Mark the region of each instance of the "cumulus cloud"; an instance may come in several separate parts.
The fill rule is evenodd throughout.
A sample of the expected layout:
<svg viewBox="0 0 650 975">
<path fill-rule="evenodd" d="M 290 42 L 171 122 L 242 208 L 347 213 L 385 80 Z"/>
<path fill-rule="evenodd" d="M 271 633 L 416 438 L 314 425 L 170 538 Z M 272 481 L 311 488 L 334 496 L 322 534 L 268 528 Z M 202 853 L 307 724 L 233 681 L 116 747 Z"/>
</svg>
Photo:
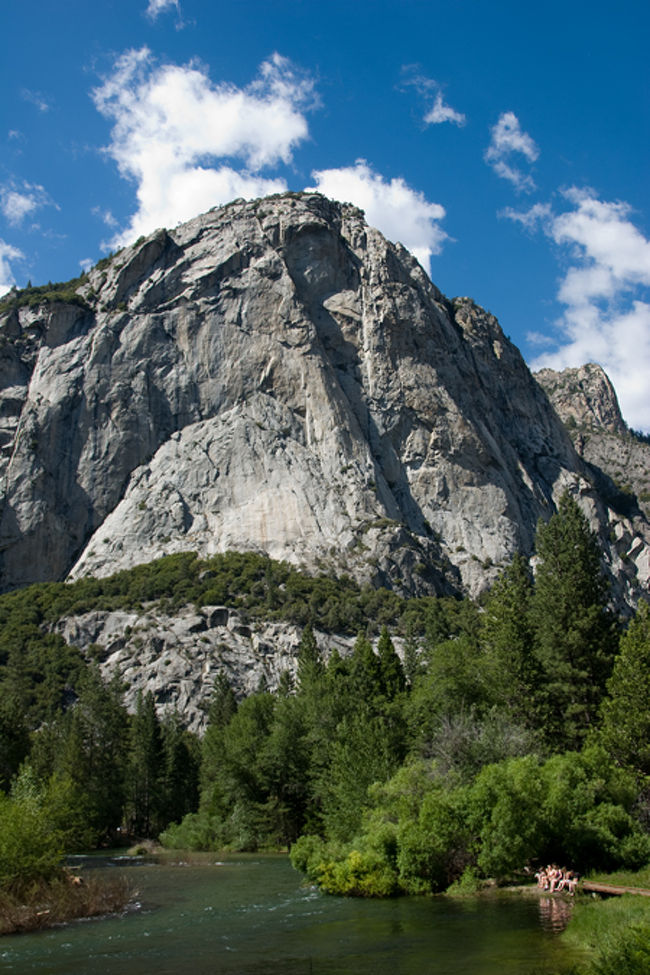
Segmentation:
<svg viewBox="0 0 650 975">
<path fill-rule="evenodd" d="M 21 251 L 0 239 L 0 296 L 4 295 L 15 283 L 15 279 L 9 262 L 25 258 Z"/>
<path fill-rule="evenodd" d="M 51 203 L 47 193 L 42 186 L 26 183 L 19 189 L 12 185 L 6 186 L 0 190 L 0 210 L 9 223 L 13 226 L 19 226 L 25 217 L 41 207 Z"/>
<path fill-rule="evenodd" d="M 316 182 L 315 189 L 327 196 L 342 202 L 349 202 L 364 209 L 368 223 L 376 227 L 390 240 L 399 241 L 411 251 L 430 274 L 430 257 L 440 252 L 447 235 L 437 223 L 445 217 L 445 209 L 438 204 L 427 201 L 423 194 L 409 187 L 402 178 L 397 178 L 387 181 L 379 174 L 375 173 L 365 160 L 357 160 L 354 166 L 313 172 L 312 177 Z"/>
<path fill-rule="evenodd" d="M 525 173 L 510 161 L 510 157 L 514 154 L 523 155 L 531 164 L 539 157 L 539 150 L 533 139 L 525 132 L 521 128 L 518 118 L 513 112 L 506 112 L 501 114 L 496 125 L 491 128 L 491 141 L 484 155 L 485 160 L 499 177 L 509 180 L 518 191 L 529 192 L 535 188 L 535 184 L 530 174 Z"/>
<path fill-rule="evenodd" d="M 97 110 L 114 121 L 108 153 L 115 161 L 122 176 L 135 183 L 138 206 L 127 228 L 115 237 L 110 245 L 118 247 L 160 226 L 171 226 L 211 207 L 238 197 L 252 198 L 287 189 L 284 179 L 264 177 L 262 170 L 291 162 L 294 150 L 309 135 L 305 113 L 315 102 L 312 80 L 277 53 L 261 65 L 258 78 L 244 89 L 227 83 L 213 84 L 202 65 L 156 65 L 148 48 L 129 51 L 116 61 L 114 72 L 92 93 Z"/>
<path fill-rule="evenodd" d="M 594 191 L 573 188 L 563 194 L 570 207 L 557 214 L 550 208 L 533 208 L 530 225 L 538 224 L 569 260 L 558 290 L 558 299 L 566 308 L 559 323 L 560 339 L 556 349 L 537 358 L 532 364 L 535 369 L 546 367 L 558 369 L 596 361 L 606 370 L 615 385 L 624 415 L 632 427 L 650 430 L 650 398 L 647 393 L 650 368 L 650 243 L 632 221 L 632 210 L 626 203 L 599 200 Z M 522 222 L 526 225 L 527 215 L 523 215 Z M 518 215 L 510 213 L 511 218 L 518 219 Z"/>
</svg>

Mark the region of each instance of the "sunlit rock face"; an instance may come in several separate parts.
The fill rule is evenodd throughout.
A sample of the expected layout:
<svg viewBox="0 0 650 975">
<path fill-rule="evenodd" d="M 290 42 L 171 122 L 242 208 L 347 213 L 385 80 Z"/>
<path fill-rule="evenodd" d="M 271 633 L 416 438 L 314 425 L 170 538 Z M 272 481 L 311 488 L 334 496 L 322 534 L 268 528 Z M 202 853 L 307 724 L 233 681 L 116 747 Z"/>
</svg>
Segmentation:
<svg viewBox="0 0 650 975">
<path fill-rule="evenodd" d="M 578 498 L 607 547 L 608 568 L 628 597 L 648 582 L 645 535 L 618 511 L 615 494 L 604 495 L 537 382 L 495 319 L 468 299 L 446 300 L 409 253 L 366 225 L 361 211 L 314 194 L 288 194 L 218 208 L 170 231 L 157 231 L 93 270 L 77 292 L 84 305 L 58 303 L 15 309 L 0 317 L 1 568 L 3 589 L 38 580 L 108 574 L 174 551 L 257 550 L 313 570 L 348 572 L 359 579 L 409 592 L 480 592 L 518 549 L 530 554 L 538 519 L 549 516 L 560 493 L 568 487 Z M 630 558 L 620 557 L 631 538 L 642 539 Z"/>
<path fill-rule="evenodd" d="M 636 580 L 644 582 L 646 591 L 650 570 L 650 552 L 647 545 L 650 510 L 650 441 L 629 430 L 621 414 L 615 390 L 608 377 L 599 365 L 590 363 L 578 368 L 568 368 L 558 372 L 546 368 L 535 374 L 568 431 L 579 455 L 591 470 L 593 482 L 598 485 L 601 495 L 611 496 L 613 487 L 618 497 L 617 510 L 627 513 L 627 520 L 613 520 L 612 528 L 619 554 L 624 562 L 630 558 L 633 563 L 632 574 Z"/>
</svg>

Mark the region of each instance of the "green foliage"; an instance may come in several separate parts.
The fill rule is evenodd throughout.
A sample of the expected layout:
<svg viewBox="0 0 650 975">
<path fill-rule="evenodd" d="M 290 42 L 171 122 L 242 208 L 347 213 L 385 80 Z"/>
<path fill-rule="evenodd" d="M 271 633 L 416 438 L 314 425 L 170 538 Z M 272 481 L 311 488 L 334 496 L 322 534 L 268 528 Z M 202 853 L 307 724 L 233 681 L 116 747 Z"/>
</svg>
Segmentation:
<svg viewBox="0 0 650 975">
<path fill-rule="evenodd" d="M 575 903 L 571 922 L 561 937 L 568 947 L 580 949 L 592 959 L 576 970 L 576 975 L 645 975 L 650 969 L 650 925 L 647 900 L 638 896 L 626 895 L 601 901 L 581 900 Z"/>
<path fill-rule="evenodd" d="M 317 881 L 320 887 L 327 893 L 363 897 L 387 897 L 397 892 L 397 878 L 395 870 L 378 854 L 371 850 L 361 851 L 353 849 L 342 859 L 323 861 L 318 872 Z"/>
<path fill-rule="evenodd" d="M 495 582 L 485 601 L 483 614 L 480 620 L 480 643 L 486 659 L 486 674 L 492 684 L 491 697 L 499 702 L 520 724 L 531 725 L 535 716 L 530 714 L 531 699 L 540 682 L 539 666 L 533 654 L 533 635 L 529 617 L 533 586 L 527 562 L 521 555 L 517 555 Z"/>
<path fill-rule="evenodd" d="M 7 791 L 11 781 L 18 771 L 21 764 L 28 754 L 30 747 L 29 735 L 23 711 L 15 697 L 7 698 L 0 699 L 0 791 Z"/>
<path fill-rule="evenodd" d="M 23 779 L 16 787 L 11 797 L 0 793 L 0 889 L 21 897 L 37 884 L 51 880 L 60 873 L 63 846 L 60 835 L 53 829 L 43 814 L 42 799 L 34 783 Z"/>
<path fill-rule="evenodd" d="M 455 776 L 442 776 L 436 766 L 422 761 L 400 768 L 392 779 L 369 790 L 369 798 L 359 831 L 353 838 L 319 846 L 314 840 L 298 848 L 292 862 L 305 865 L 310 876 L 333 893 L 361 893 L 361 888 L 349 879 L 368 862 L 375 873 L 382 862 L 387 876 L 395 876 L 391 892 L 424 893 L 454 888 L 464 890 L 486 877 L 509 878 L 530 862 L 565 862 L 581 873 L 596 864 L 637 866 L 650 860 L 650 839 L 631 814 L 635 793 L 634 778 L 608 762 L 603 750 L 589 749 L 582 753 L 564 753 L 544 762 L 532 754 L 486 766 L 466 785 Z"/>
<path fill-rule="evenodd" d="M 636 770 L 640 775 L 650 775 L 650 670 L 650 609 L 646 603 L 640 605 L 637 615 L 621 639 L 620 653 L 615 662 L 612 675 L 607 685 L 608 695 L 602 705 L 602 725 L 600 740 L 618 763 Z"/>
<path fill-rule="evenodd" d="M 593 966 L 593 975 L 646 975 L 650 968 L 650 924 L 632 926 L 601 949 L 600 953 Z"/>
<path fill-rule="evenodd" d="M 86 282 L 87 276 L 83 274 L 78 277 L 65 282 L 49 283 L 34 287 L 29 282 L 27 287 L 18 291 L 11 291 L 0 300 L 0 314 L 25 306 L 33 308 L 43 304 L 58 303 L 75 304 L 84 307 L 88 307 L 87 303 L 83 297 L 76 292 Z"/>
<path fill-rule="evenodd" d="M 537 713 L 543 713 L 545 730 L 549 743 L 556 749 L 579 747 L 588 731 L 596 722 L 599 707 L 611 669 L 617 641 L 614 623 L 606 604 L 607 590 L 600 564 L 600 553 L 596 538 L 575 501 L 566 492 L 560 500 L 557 512 L 547 524 L 539 523 L 537 535 L 537 553 L 540 560 L 531 601 L 530 617 L 534 638 L 534 652 L 541 670 L 541 678 L 536 695 Z"/>
<path fill-rule="evenodd" d="M 41 782 L 46 783 L 54 772 L 70 779 L 83 801 L 88 827 L 93 830 L 95 841 L 114 832 L 121 823 L 124 800 L 124 765 L 126 750 L 127 714 L 121 703 L 121 689 L 115 684 L 105 685 L 96 669 L 88 668 L 80 682 L 78 699 L 74 707 L 61 714 L 52 722 L 40 729 L 35 736 L 30 760 Z"/>
<path fill-rule="evenodd" d="M 199 812 L 186 814 L 180 823 L 171 823 L 159 836 L 160 843 L 166 848 L 196 851 L 204 851 L 224 849 L 227 843 L 220 817 L 212 815 L 202 810 Z"/>
<path fill-rule="evenodd" d="M 153 696 L 150 692 L 146 695 L 138 694 L 135 713 L 130 718 L 128 760 L 125 771 L 126 824 L 131 835 L 142 837 L 156 836 L 164 824 L 159 819 L 159 811 L 162 805 L 161 789 L 162 753 L 162 738 L 160 724 L 157 717 Z"/>
</svg>

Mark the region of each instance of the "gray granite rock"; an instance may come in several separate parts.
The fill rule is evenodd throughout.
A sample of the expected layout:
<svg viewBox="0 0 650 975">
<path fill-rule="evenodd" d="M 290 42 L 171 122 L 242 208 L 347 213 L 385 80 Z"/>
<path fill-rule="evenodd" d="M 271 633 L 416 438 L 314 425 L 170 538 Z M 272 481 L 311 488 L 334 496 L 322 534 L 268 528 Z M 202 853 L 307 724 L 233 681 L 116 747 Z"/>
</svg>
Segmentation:
<svg viewBox="0 0 650 975">
<path fill-rule="evenodd" d="M 630 520 L 612 495 L 602 494 L 591 467 L 579 456 L 551 404 L 494 318 L 465 297 L 448 302 L 409 253 L 367 226 L 360 211 L 313 194 L 287 194 L 252 202 L 237 201 L 168 231 L 158 231 L 91 271 L 78 293 L 87 305 L 52 304 L 13 310 L 0 319 L 0 565 L 4 589 L 39 580 L 105 575 L 166 553 L 190 549 L 208 553 L 233 549 L 262 551 L 312 570 L 327 569 L 410 592 L 480 592 L 518 549 L 530 554 L 538 518 L 549 516 L 560 493 L 567 488 L 579 499 L 606 548 L 606 562 L 621 597 L 632 601 L 648 582 L 648 522 Z"/>
</svg>

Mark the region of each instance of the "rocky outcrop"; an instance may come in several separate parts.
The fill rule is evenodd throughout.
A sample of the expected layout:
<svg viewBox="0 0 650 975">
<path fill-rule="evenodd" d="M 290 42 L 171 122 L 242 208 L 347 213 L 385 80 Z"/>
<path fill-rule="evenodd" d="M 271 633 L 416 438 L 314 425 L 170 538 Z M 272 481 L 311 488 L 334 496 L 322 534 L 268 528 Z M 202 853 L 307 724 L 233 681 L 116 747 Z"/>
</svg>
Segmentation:
<svg viewBox="0 0 650 975">
<path fill-rule="evenodd" d="M 277 689 L 283 670 L 295 678 L 301 629 L 289 623 L 245 621 L 236 613 L 224 607 L 206 607 L 197 610 L 186 606 L 170 616 L 155 608 L 141 612 L 114 611 L 110 612 L 95 611 L 63 619 L 55 628 L 68 643 L 77 646 L 88 660 L 96 660 L 106 681 L 117 678 L 124 689 L 124 703 L 128 710 L 135 711 L 138 694 L 152 693 L 159 716 L 176 711 L 190 731 L 203 732 L 217 675 L 223 673 L 240 699 L 262 688 Z M 321 634 L 316 630 L 315 637 L 326 661 L 334 648 L 344 656 L 351 651 L 354 640 L 339 636 Z"/>
<path fill-rule="evenodd" d="M 569 430 L 590 430 L 624 436 L 629 432 L 622 416 L 615 390 L 608 376 L 600 366 L 594 363 L 589 363 L 577 368 L 568 368 L 560 372 L 545 368 L 535 373 L 535 377 L 547 394 L 556 411 Z"/>
<path fill-rule="evenodd" d="M 606 547 L 608 568 L 629 600 L 648 583 L 647 536 L 598 487 L 544 393 L 494 318 L 465 297 L 448 302 L 409 253 L 367 226 L 360 211 L 313 194 L 289 194 L 248 203 L 241 200 L 138 242 L 91 272 L 76 294 L 81 304 L 12 308 L 0 321 L 1 454 L 0 549 L 3 589 L 38 580 L 111 573 L 166 553 L 191 549 L 207 554 L 230 549 L 260 550 L 312 570 L 326 568 L 411 592 L 480 592 L 517 550 L 531 552 L 537 520 L 550 514 L 560 493 L 568 487 L 579 498 Z"/>
<path fill-rule="evenodd" d="M 627 503 L 629 516 L 634 519 L 641 534 L 646 534 L 645 520 L 650 520 L 650 443 L 629 429 L 623 420 L 614 388 L 601 366 L 591 363 L 576 369 L 566 369 L 560 372 L 544 369 L 534 375 L 544 389 L 571 436 L 578 453 L 591 467 L 607 475 L 621 496 L 620 502 Z"/>
</svg>

